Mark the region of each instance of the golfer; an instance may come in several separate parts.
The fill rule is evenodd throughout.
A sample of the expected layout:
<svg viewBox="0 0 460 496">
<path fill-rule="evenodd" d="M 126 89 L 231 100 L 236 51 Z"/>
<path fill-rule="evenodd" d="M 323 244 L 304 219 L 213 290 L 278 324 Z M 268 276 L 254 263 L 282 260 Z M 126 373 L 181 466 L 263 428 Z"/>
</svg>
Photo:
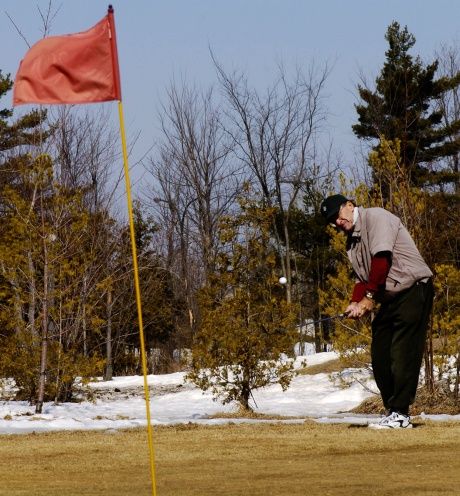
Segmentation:
<svg viewBox="0 0 460 496">
<path fill-rule="evenodd" d="M 377 423 L 371 423 L 369 427 L 382 429 L 411 428 L 409 409 L 415 398 L 423 355 L 427 330 L 434 294 L 431 271 L 421 256 L 413 240 L 399 218 L 383 208 L 358 208 L 353 201 L 339 194 L 327 197 L 321 204 L 321 212 L 325 219 L 347 235 L 347 252 L 356 276 L 356 281 L 350 303 L 345 310 L 349 317 L 358 318 L 374 310 L 376 302 L 381 304 L 372 322 L 372 337 L 371 354 L 374 377 L 387 412 L 386 416 Z"/>
</svg>

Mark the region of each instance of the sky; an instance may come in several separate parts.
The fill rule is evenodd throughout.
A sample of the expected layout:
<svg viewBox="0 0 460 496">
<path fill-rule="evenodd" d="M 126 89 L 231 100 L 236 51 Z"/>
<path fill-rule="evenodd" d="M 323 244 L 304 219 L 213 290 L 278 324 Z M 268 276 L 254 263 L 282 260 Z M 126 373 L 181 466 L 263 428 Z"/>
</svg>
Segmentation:
<svg viewBox="0 0 460 496">
<path fill-rule="evenodd" d="M 34 414 L 34 407 L 23 401 L 0 401 L 0 434 L 19 434 L 69 430 L 101 430 L 111 432 L 120 429 L 146 426 L 146 405 L 143 396 L 143 378 L 139 376 L 115 378 L 111 381 L 90 383 L 90 387 L 106 394 L 93 402 L 55 404 L 51 402 L 44 404 L 43 413 L 39 415 Z M 341 376 L 341 380 L 331 381 L 329 374 L 301 375 L 294 378 L 289 388 L 284 392 L 278 384 L 254 391 L 253 405 L 255 412 L 301 418 L 282 420 L 286 423 L 303 422 L 306 417 L 311 418 L 320 423 L 343 423 L 361 425 L 377 422 L 381 418 L 377 415 L 366 415 L 346 413 L 377 391 L 375 383 L 366 371 L 358 369 L 346 369 Z M 215 413 L 235 412 L 235 404 L 223 405 L 191 384 L 184 382 L 184 373 L 178 373 L 148 376 L 148 383 L 154 388 L 151 394 L 150 412 L 153 425 L 170 425 L 190 422 L 200 424 L 213 425 L 231 422 L 265 422 L 269 420 L 210 418 Z M 296 358 L 296 367 L 306 359 L 308 365 L 314 365 L 338 358 L 335 352 L 326 352 Z M 421 414 L 421 418 L 437 421 L 460 420 L 460 415 L 429 415 Z M 134 396 L 129 391 L 138 386 L 138 394 Z M 119 395 L 110 397 L 115 388 L 119 390 Z M 349 383 L 350 387 L 343 387 L 344 382 Z"/>
<path fill-rule="evenodd" d="M 181 81 L 204 89 L 216 83 L 216 76 L 209 52 L 210 47 L 226 71 L 238 70 L 246 72 L 252 85 L 261 89 L 273 82 L 279 60 L 289 67 L 328 63 L 332 69 L 324 95 L 330 114 L 327 130 L 334 141 L 338 153 L 349 166 L 356 158 L 358 143 L 350 128 L 355 121 L 356 85 L 362 72 L 372 82 L 381 68 L 387 46 L 383 36 L 393 19 L 407 26 L 417 39 L 414 52 L 429 62 L 442 44 L 452 45 L 460 40 L 460 2 L 456 0 L 351 0 L 230 0 L 150 0 L 114 1 L 125 121 L 128 137 L 140 135 L 130 157 L 130 165 L 134 171 L 134 186 L 143 176 L 142 160 L 159 136 L 159 113 L 166 89 L 172 80 Z M 1 70 L 14 76 L 28 47 L 11 22 L 10 17 L 31 45 L 43 37 L 43 26 L 38 7 L 45 13 L 50 0 L 1 0 L 0 21 Z M 106 14 L 108 3 L 100 0 L 52 0 L 52 12 L 56 13 L 51 24 L 50 34 L 56 35 L 73 33 L 88 30 Z M 11 106 L 11 91 L 0 103 L 0 108 Z M 103 103 L 117 116 L 116 103 Z M 27 110 L 27 106 L 16 110 L 16 114 Z"/>
</svg>

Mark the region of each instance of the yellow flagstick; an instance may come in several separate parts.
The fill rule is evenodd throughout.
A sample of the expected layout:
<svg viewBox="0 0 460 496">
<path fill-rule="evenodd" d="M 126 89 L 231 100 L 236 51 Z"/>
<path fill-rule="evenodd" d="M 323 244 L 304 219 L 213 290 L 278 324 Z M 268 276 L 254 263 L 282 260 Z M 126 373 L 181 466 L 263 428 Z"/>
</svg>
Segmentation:
<svg viewBox="0 0 460 496">
<path fill-rule="evenodd" d="M 125 132 L 122 103 L 120 100 L 118 104 L 121 136 L 126 189 L 132 254 L 135 288 L 135 292 L 137 307 L 139 328 L 141 351 L 142 366 L 143 374 L 147 421 L 148 441 L 150 456 L 150 467 L 152 483 L 152 495 L 156 496 L 155 461 L 153 439 L 153 432 L 151 424 L 150 406 L 149 391 L 147 377 L 147 368 L 145 344 L 143 325 L 141 299 L 136 246 L 131 193 L 131 189 Z"/>
<path fill-rule="evenodd" d="M 13 101 L 14 105 L 26 103 L 56 103 L 63 104 L 92 103 L 118 100 L 120 126 L 129 219 L 136 301 L 137 306 L 146 407 L 151 476 L 152 482 L 152 495 L 156 496 L 156 488 L 153 437 L 151 422 L 145 344 L 142 317 L 141 300 L 130 183 L 126 141 L 121 98 L 121 89 L 113 6 L 109 4 L 107 17 L 86 32 L 46 39 L 36 44 L 34 54 L 30 55 L 34 47 L 27 52 L 25 59 L 29 58 L 28 64 L 21 63 L 15 80 Z M 91 60 L 94 67 L 90 67 L 91 71 L 86 66 L 74 68 L 74 54 L 88 49 L 90 46 Z M 111 48 L 112 81 L 108 81 L 106 40 L 103 36 L 108 36 Z M 83 88 L 88 87 L 88 82 L 94 83 L 94 88 L 89 92 Z M 56 57 L 60 58 L 60 64 L 53 64 Z M 58 55 L 55 54 L 58 37 L 59 45 Z M 87 79 L 90 71 L 92 76 Z"/>
</svg>

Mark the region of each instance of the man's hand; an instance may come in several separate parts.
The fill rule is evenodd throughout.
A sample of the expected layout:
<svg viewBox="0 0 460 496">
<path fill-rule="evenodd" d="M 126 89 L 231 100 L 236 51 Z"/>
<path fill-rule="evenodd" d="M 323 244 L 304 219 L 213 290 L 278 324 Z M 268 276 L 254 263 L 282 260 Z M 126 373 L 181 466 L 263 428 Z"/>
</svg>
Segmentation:
<svg viewBox="0 0 460 496">
<path fill-rule="evenodd" d="M 360 302 L 353 302 L 346 308 L 344 313 L 347 314 L 347 317 L 356 319 L 361 317 L 367 313 L 372 311 L 374 308 L 374 302 L 368 298 L 364 297 Z"/>
<path fill-rule="evenodd" d="M 345 314 L 350 318 L 357 318 L 358 307 L 358 303 L 356 302 L 351 302 L 345 310 L 344 313 Z"/>
</svg>

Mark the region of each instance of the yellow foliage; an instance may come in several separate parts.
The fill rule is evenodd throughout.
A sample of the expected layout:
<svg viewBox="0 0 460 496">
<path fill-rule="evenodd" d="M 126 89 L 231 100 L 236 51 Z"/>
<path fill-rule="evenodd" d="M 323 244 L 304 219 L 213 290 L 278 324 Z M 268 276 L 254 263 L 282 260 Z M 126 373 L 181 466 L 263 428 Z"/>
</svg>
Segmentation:
<svg viewBox="0 0 460 496">
<path fill-rule="evenodd" d="M 373 186 L 373 191 L 371 203 L 375 206 L 381 206 L 398 216 L 411 234 L 418 247 L 423 250 L 423 243 L 424 237 L 422 220 L 426 210 L 425 193 L 419 188 L 412 186 L 409 169 L 402 164 L 400 157 L 400 140 L 390 141 L 381 136 L 379 147 L 370 153 L 369 162 L 373 169 L 375 182 Z"/>
<path fill-rule="evenodd" d="M 192 349 L 192 370 L 187 377 L 204 390 L 210 390 L 225 403 L 237 400 L 246 409 L 250 408 L 248 404 L 252 390 L 274 383 L 280 384 L 283 389 L 288 386 L 293 375 L 293 361 L 282 357 L 292 356 L 295 341 L 298 337 L 296 326 L 298 311 L 297 305 L 287 303 L 284 291 L 278 282 L 276 266 L 276 257 L 270 243 L 270 227 L 273 221 L 274 210 L 262 207 L 244 198 L 240 203 L 242 210 L 241 215 L 226 218 L 220 225 L 220 236 L 222 247 L 218 260 L 218 272 L 209 277 L 208 284 L 199 295 L 201 321 Z"/>
<path fill-rule="evenodd" d="M 13 378 L 18 389 L 17 398 L 34 402 L 38 385 L 38 375 L 40 362 L 41 342 L 38 336 L 26 331 L 1 340 L 0 351 L 2 358 L 0 362 L 0 376 Z M 71 400 L 72 390 L 76 377 L 81 377 L 83 383 L 102 373 L 105 361 L 98 354 L 90 357 L 85 357 L 81 354 L 72 350 L 65 352 L 60 344 L 51 340 L 48 344 L 47 377 L 45 400 Z"/>
<path fill-rule="evenodd" d="M 458 373 L 457 369 L 460 358 L 460 270 L 454 266 L 449 264 L 438 264 L 434 267 L 436 276 L 434 282 L 436 294 L 433 311 L 433 328 L 434 336 L 437 341 L 436 353 L 434 361 L 439 371 L 439 378 L 446 378 L 455 381 L 455 377 Z"/>
<path fill-rule="evenodd" d="M 38 378 L 38 367 L 41 328 L 43 316 L 43 304 L 46 295 L 48 317 L 54 326 L 59 329 L 59 335 L 49 337 L 47 381 L 47 397 L 53 398 L 62 394 L 61 384 L 71 384 L 75 377 L 85 375 L 85 369 L 99 369 L 100 357 L 84 358 L 80 357 L 82 320 L 86 323 L 86 337 L 88 341 L 101 330 L 101 317 L 98 313 L 99 294 L 89 293 L 82 304 L 82 290 L 83 282 L 93 261 L 92 248 L 94 244 L 89 226 L 91 218 L 83 200 L 83 190 L 78 188 L 68 189 L 54 180 L 54 167 L 51 157 L 45 153 L 35 157 L 27 154 L 15 162 L 17 175 L 15 181 L 2 186 L 2 221 L 0 229 L 0 324 L 6 337 L 3 341 L 2 373 L 14 377 L 23 397 L 33 399 Z M 47 276 L 45 285 L 45 263 Z"/>
</svg>

